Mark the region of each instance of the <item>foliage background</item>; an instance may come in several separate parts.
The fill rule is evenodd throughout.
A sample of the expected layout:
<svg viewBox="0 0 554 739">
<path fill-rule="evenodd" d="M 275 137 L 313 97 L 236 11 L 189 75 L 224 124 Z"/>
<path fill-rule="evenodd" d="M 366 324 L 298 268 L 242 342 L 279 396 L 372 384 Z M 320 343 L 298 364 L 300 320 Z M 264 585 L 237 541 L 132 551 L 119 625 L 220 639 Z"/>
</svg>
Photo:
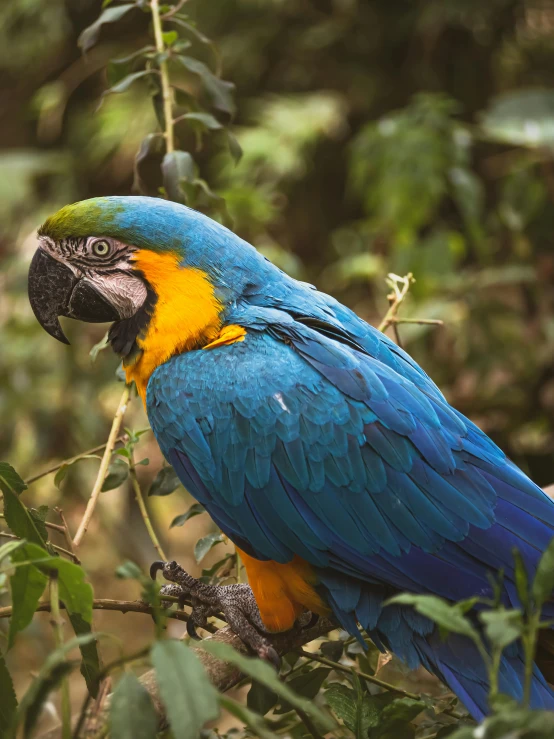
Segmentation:
<svg viewBox="0 0 554 739">
<path fill-rule="evenodd" d="M 184 146 L 193 152 L 203 177 L 224 200 L 234 229 L 287 271 L 331 293 L 375 324 L 386 310 L 385 274 L 413 272 L 417 280 L 402 315 L 444 319 L 446 327 L 404 326 L 400 331 L 406 347 L 445 391 L 449 401 L 473 419 L 542 486 L 553 482 L 554 420 L 554 252 L 552 247 L 554 183 L 554 3 L 549 0 L 238 0 L 188 0 L 186 10 L 219 47 L 225 78 L 235 83 L 237 112 L 232 128 L 244 152 L 235 166 L 223 134 L 217 132 L 202 145 L 183 131 Z M 147 88 L 141 79 L 125 93 L 107 96 L 98 107 L 106 82 L 106 63 L 149 43 L 147 16 L 134 11 L 113 26 L 103 27 L 99 43 L 83 58 L 76 38 L 100 14 L 100 0 L 5 0 L 0 5 L 0 452 L 25 477 L 104 441 L 122 388 L 115 379 L 116 358 L 102 351 L 93 364 L 88 351 L 102 337 L 105 327 L 66 323 L 71 349 L 56 343 L 37 325 L 26 299 L 26 271 L 35 246 L 35 227 L 62 204 L 101 194 L 128 194 L 132 188 L 134 157 L 145 135 L 157 128 Z M 127 485 L 104 495 L 80 554 L 97 592 L 106 597 L 138 597 L 136 586 L 111 575 L 125 557 L 145 566 L 155 557 Z M 194 573 L 199 571 L 191 552 L 196 538 L 213 530 L 205 516 L 168 531 L 169 522 L 190 505 L 181 494 L 149 500 L 153 519 L 167 550 Z M 27 505 L 62 504 L 73 531 L 81 517 L 96 467 L 92 460 L 73 467 L 59 490 L 48 476 L 24 494 Z M 11 653 L 10 666 L 21 691 L 51 648 L 47 617 L 38 616 Z M 131 649 L 147 642 L 153 632 L 146 616 L 97 614 L 95 628 L 121 634 Z M 138 469 L 146 487 L 163 462 L 150 435 L 144 435 L 140 449 L 151 464 Z M 125 421 L 135 429 L 148 425 L 136 400 Z M 224 217 L 209 198 L 196 204 L 216 217 Z M 221 545 L 202 562 L 204 567 L 221 556 Z"/>
</svg>

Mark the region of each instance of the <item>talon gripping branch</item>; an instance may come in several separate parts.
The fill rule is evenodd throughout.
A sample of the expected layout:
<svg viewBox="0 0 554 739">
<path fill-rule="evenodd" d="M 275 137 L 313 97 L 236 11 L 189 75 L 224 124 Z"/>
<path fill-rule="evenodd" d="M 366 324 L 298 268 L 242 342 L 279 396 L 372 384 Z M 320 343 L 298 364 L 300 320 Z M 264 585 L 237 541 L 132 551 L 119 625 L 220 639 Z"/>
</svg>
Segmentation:
<svg viewBox="0 0 554 739">
<path fill-rule="evenodd" d="M 554 534 L 554 504 L 483 432 L 449 405 L 434 383 L 405 352 L 334 299 L 287 276 L 229 230 L 191 209 L 164 200 L 139 197 L 112 197 L 85 201 L 63 208 L 43 225 L 29 275 L 29 297 L 38 320 L 53 337 L 65 342 L 58 315 L 91 322 L 114 321 L 109 340 L 123 360 L 128 382 L 135 381 L 159 445 L 184 484 L 241 551 L 252 591 L 202 593 L 201 619 L 212 608 L 223 609 L 234 629 L 258 652 L 270 657 L 258 617 L 268 631 L 289 630 L 303 610 L 333 615 L 353 635 L 362 626 L 378 646 L 388 648 L 413 667 L 421 663 L 448 684 L 477 719 L 487 712 L 487 674 L 473 642 L 456 634 L 443 641 L 433 623 L 406 605 L 383 606 L 384 600 L 401 591 L 434 594 L 453 601 L 475 596 L 492 596 L 488 573 L 504 570 L 502 597 L 506 606 L 517 606 L 512 549 L 517 546 L 530 573 Z M 503 653 L 499 690 L 520 698 L 524 671 L 520 645 L 516 643 Z M 554 709 L 554 697 L 539 666 L 549 661 L 544 644 L 539 650 L 532 688 L 532 706 Z M 195 589 L 175 563 L 158 563 L 163 572 Z M 554 618 L 553 602 L 545 608 L 545 618 Z"/>
</svg>

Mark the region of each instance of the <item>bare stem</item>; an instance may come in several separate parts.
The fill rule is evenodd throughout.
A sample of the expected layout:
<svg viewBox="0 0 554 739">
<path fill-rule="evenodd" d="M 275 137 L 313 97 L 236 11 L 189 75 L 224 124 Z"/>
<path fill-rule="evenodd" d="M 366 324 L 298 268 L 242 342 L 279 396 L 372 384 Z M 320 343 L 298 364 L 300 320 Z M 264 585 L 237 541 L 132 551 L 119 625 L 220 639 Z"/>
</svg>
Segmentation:
<svg viewBox="0 0 554 739">
<path fill-rule="evenodd" d="M 68 549 L 74 556 L 74 550 L 72 538 L 69 529 L 65 516 L 61 507 L 55 507 L 54 510 L 59 516 L 62 523 L 62 527 L 65 539 L 67 543 Z"/>
<path fill-rule="evenodd" d="M 80 560 L 74 553 L 63 548 L 53 544 L 49 542 L 51 547 L 62 554 L 73 560 L 77 564 L 81 564 Z M 21 538 L 15 535 L 11 534 L 7 532 L 0 531 L 0 537 L 16 540 L 21 540 Z"/>
<path fill-rule="evenodd" d="M 428 325 L 443 326 L 444 324 L 443 320 L 438 319 L 400 318 L 394 318 L 389 321 L 393 324 L 409 324 Z"/>
<path fill-rule="evenodd" d="M 130 386 L 126 385 L 121 397 L 117 410 L 113 419 L 112 425 L 101 462 L 97 477 L 92 491 L 82 520 L 73 541 L 74 548 L 79 546 L 89 525 L 105 479 L 113 450 L 118 436 L 124 414 L 128 405 L 130 394 Z"/>
<path fill-rule="evenodd" d="M 159 63 L 161 82 L 165 129 L 166 149 L 167 153 L 173 152 L 175 148 L 174 139 L 173 116 L 173 95 L 169 79 L 169 72 L 167 59 L 162 58 Z M 151 0 L 150 6 L 151 10 L 156 49 L 159 55 L 163 55 L 167 52 L 163 38 L 162 23 L 162 18 L 160 14 L 159 0 Z"/>
<path fill-rule="evenodd" d="M 128 601 L 108 599 L 94 599 L 93 604 L 93 610 L 116 611 L 124 614 L 130 612 L 152 615 L 154 612 L 151 606 L 141 601 Z M 172 618 L 184 622 L 188 621 L 188 614 L 184 611 L 180 610 L 178 611 L 170 611 L 166 614 L 168 618 Z M 12 617 L 12 606 L 0 607 L 0 619 Z M 51 601 L 40 604 L 35 611 L 47 612 L 51 611 Z M 205 630 L 212 632 L 216 631 L 215 627 L 208 623 Z M 178 601 L 178 600 L 165 595 L 164 600 Z M 61 609 L 66 608 L 64 604 L 60 602 L 59 606 Z"/>
<path fill-rule="evenodd" d="M 382 688 L 402 695 L 415 700 L 419 700 L 420 696 L 397 687 L 368 674 L 363 672 L 356 672 L 360 677 Z M 310 653 L 303 649 L 298 649 L 297 652 L 302 656 L 312 661 L 318 662 L 336 670 L 351 674 L 352 670 L 351 668 L 318 655 Z"/>
<path fill-rule="evenodd" d="M 130 477 L 135 496 L 140 512 L 153 545 L 161 559 L 165 561 L 168 560 L 160 544 L 154 529 L 148 512 L 144 500 L 138 479 L 136 473 L 136 468 L 132 455 L 129 461 L 130 473 Z"/>
<path fill-rule="evenodd" d="M 401 304 L 404 300 L 414 279 L 412 273 L 409 273 L 403 277 L 390 273 L 388 276 L 388 285 L 392 288 L 392 292 L 387 296 L 389 301 L 390 306 L 378 328 L 379 331 L 385 332 L 389 326 L 395 323 L 396 315 Z"/>
<path fill-rule="evenodd" d="M 64 530 L 63 526 L 56 524 L 48 522 L 43 522 L 46 527 L 59 532 L 63 534 Z M 0 514 L 0 519 L 5 519 L 5 515 L 4 514 Z"/>
<path fill-rule="evenodd" d="M 56 647 L 58 650 L 62 647 L 64 642 L 63 629 L 63 621 L 61 617 L 60 607 L 58 577 L 57 572 L 53 572 L 50 577 L 50 608 L 52 617 L 51 622 L 53 628 Z M 71 709 L 68 678 L 67 675 L 62 679 L 60 690 L 61 696 L 62 739 L 71 739 Z"/>
<path fill-rule="evenodd" d="M 162 20 L 164 20 L 170 18 L 179 12 L 187 1 L 188 0 L 179 0 L 179 2 L 167 12 L 161 16 Z"/>
<path fill-rule="evenodd" d="M 94 454 L 101 451 L 106 448 L 106 443 L 97 446 L 68 459 L 62 461 L 44 471 L 26 479 L 25 482 L 28 485 L 42 478 L 57 471 L 64 465 L 72 463 L 83 457 Z M 123 436 L 116 439 L 116 443 L 123 441 Z"/>
</svg>

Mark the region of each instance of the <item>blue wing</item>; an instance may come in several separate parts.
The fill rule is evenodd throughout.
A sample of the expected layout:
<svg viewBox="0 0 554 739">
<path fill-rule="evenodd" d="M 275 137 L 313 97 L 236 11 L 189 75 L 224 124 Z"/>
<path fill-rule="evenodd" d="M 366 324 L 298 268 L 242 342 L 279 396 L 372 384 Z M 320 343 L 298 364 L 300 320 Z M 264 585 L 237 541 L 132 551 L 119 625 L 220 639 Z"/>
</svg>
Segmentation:
<svg viewBox="0 0 554 739">
<path fill-rule="evenodd" d="M 433 383 L 410 358 L 376 332 L 348 332 L 322 318 L 293 317 L 263 307 L 248 310 L 249 332 L 243 343 L 179 356 L 157 369 L 148 385 L 148 414 L 159 443 L 189 491 L 204 504 L 216 522 L 240 547 L 258 558 L 286 562 L 296 553 L 316 567 L 325 596 L 345 628 L 355 633 L 357 621 L 381 642 L 412 664 L 423 662 L 454 684 L 452 654 L 437 667 L 438 644 L 432 650 L 433 625 L 407 608 L 382 608 L 383 599 L 400 590 L 435 594 L 453 601 L 475 595 L 492 596 L 488 574 L 503 568 L 505 604 L 516 604 L 512 550 L 516 545 L 531 572 L 554 532 L 554 505 L 479 429 L 449 406 Z M 480 706 L 458 679 L 457 686 L 469 705 Z M 520 668 L 520 654 L 514 653 L 515 665 L 504 665 L 509 688 L 509 672 Z M 542 704 L 541 686 L 535 703 Z"/>
</svg>

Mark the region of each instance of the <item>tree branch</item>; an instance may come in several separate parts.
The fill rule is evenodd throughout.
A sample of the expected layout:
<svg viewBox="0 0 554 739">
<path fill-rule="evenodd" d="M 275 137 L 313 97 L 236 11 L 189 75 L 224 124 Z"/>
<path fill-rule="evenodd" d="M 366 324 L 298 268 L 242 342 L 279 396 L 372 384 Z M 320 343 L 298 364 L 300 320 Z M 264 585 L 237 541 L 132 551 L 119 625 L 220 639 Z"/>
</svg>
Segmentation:
<svg viewBox="0 0 554 739">
<path fill-rule="evenodd" d="M 104 443 L 93 448 L 85 451 L 68 459 L 62 461 L 45 470 L 42 472 L 28 478 L 24 481 L 27 486 L 39 479 L 55 472 L 61 468 L 64 464 L 71 464 L 83 457 L 94 454 L 103 450 L 106 448 L 107 442 Z M 123 441 L 125 437 L 121 436 L 116 439 L 115 444 Z"/>
<path fill-rule="evenodd" d="M 141 601 L 128 601 L 108 599 L 95 599 L 93 602 L 93 609 L 98 610 L 103 610 L 118 611 L 124 614 L 128 612 L 140 613 L 149 615 L 153 615 L 153 610 L 151 606 Z M 180 610 L 167 612 L 167 617 L 186 622 L 188 619 L 188 615 L 185 611 Z M 12 614 L 12 606 L 0 608 L 0 618 L 9 618 Z M 48 601 L 37 606 L 36 611 L 42 611 L 51 612 L 51 605 Z M 165 595 L 164 600 L 178 601 L 178 600 Z M 64 604 L 60 602 L 60 608 L 65 608 Z M 212 627 L 208 623 L 208 632 Z"/>
<path fill-rule="evenodd" d="M 123 417 L 129 401 L 130 393 L 130 386 L 126 385 L 113 420 L 109 436 L 105 448 L 96 480 L 92 491 L 82 520 L 73 541 L 73 546 L 78 547 L 87 529 L 91 519 L 106 476 L 111 457 L 119 432 Z"/>
<path fill-rule="evenodd" d="M 337 623 L 327 618 L 320 618 L 312 628 L 301 631 L 290 631 L 272 635 L 271 640 L 274 647 L 280 656 L 297 649 L 337 628 Z M 193 648 L 197 656 L 203 665 L 210 680 L 219 692 L 225 692 L 238 684 L 244 675 L 235 667 L 216 658 L 204 650 Z M 80 739 L 100 739 L 106 736 L 108 730 L 109 708 L 110 696 L 106 696 L 99 708 L 96 702 L 87 711 L 87 718 L 83 731 L 79 733 Z M 166 713 L 158 691 L 154 670 L 149 670 L 140 677 L 140 681 L 151 697 L 158 718 L 160 729 L 167 727 Z M 207 639 L 229 644 L 240 653 L 246 655 L 251 654 L 245 644 L 226 626 Z M 61 739 L 60 727 L 43 734 L 41 739 Z"/>
</svg>

